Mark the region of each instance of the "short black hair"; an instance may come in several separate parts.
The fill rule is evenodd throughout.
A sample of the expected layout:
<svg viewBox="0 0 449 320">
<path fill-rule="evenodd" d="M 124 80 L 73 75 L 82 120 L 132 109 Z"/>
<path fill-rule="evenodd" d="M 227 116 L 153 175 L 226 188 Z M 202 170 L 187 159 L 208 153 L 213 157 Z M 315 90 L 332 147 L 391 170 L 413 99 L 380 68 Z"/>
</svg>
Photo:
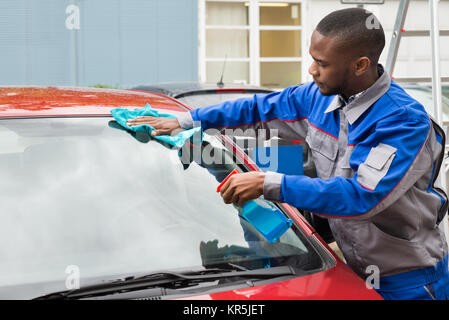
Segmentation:
<svg viewBox="0 0 449 320">
<path fill-rule="evenodd" d="M 323 18 L 315 28 L 322 36 L 336 37 L 343 42 L 344 46 L 353 49 L 358 50 L 358 54 L 370 58 L 372 64 L 377 65 L 380 56 L 385 46 L 385 36 L 384 31 L 380 23 L 373 13 L 361 8 L 349 8 L 332 12 Z"/>
</svg>

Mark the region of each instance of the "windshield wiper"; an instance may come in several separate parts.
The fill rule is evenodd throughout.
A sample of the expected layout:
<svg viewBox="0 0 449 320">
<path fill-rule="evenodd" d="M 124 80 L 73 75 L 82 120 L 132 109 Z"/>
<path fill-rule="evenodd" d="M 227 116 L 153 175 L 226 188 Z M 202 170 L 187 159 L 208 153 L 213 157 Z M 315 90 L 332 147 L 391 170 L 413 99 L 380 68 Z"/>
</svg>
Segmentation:
<svg viewBox="0 0 449 320">
<path fill-rule="evenodd" d="M 211 282 L 216 280 L 234 278 L 257 279 L 266 279 L 297 274 L 291 266 L 281 266 L 269 268 L 253 270 L 237 271 L 230 271 L 226 269 L 208 269 L 204 270 L 179 273 L 175 272 L 160 272 L 137 277 L 129 277 L 110 282 L 87 286 L 79 289 L 57 292 L 34 298 L 38 300 L 45 299 L 75 299 L 99 296 L 115 293 L 120 293 L 151 288 L 165 288 L 176 289 L 195 286 L 202 282 Z"/>
</svg>

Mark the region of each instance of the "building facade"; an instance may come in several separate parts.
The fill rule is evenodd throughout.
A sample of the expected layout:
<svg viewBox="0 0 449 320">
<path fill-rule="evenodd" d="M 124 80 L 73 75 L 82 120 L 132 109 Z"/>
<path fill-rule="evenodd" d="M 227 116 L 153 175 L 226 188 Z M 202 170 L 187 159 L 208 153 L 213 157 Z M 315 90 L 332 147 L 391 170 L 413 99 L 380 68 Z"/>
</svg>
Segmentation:
<svg viewBox="0 0 449 320">
<path fill-rule="evenodd" d="M 89 86 L 98 85 L 124 88 L 144 83 L 165 81 L 196 80 L 198 76 L 198 53 L 197 0 L 0 0 L 0 85 L 40 85 Z"/>
<path fill-rule="evenodd" d="M 279 88 L 309 81 L 308 68 L 312 61 L 308 53 L 311 33 L 320 19 L 333 10 L 354 6 L 341 4 L 338 0 L 98 0 L 1 0 L 0 5 L 0 85 L 43 85 L 90 86 L 97 85 L 124 88 L 157 82 L 178 81 L 216 82 L 223 76 L 223 81 Z M 401 43 L 394 76 L 401 77 L 431 76 L 430 39 L 426 38 L 404 38 Z M 399 0 L 386 0 L 383 5 L 365 5 L 366 9 L 376 14 L 385 29 L 387 44 L 380 61 L 385 63 Z M 410 30 L 429 29 L 429 18 L 428 1 L 417 0 L 411 1 L 405 27 Z M 449 75 L 449 37 L 441 37 L 441 72 L 444 77 Z M 443 0 L 439 3 L 440 25 L 442 29 L 449 29 L 449 1 Z"/>
</svg>

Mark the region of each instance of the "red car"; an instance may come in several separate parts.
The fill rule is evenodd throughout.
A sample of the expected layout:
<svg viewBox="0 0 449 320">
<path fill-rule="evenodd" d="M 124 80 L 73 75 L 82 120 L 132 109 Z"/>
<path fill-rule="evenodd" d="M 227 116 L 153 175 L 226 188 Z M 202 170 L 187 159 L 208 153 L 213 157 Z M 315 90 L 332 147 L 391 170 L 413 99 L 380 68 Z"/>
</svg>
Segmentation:
<svg viewBox="0 0 449 320">
<path fill-rule="evenodd" d="M 296 209 L 282 203 L 272 203 L 259 198 L 258 205 L 269 208 L 293 223 L 275 242 L 270 242 L 253 225 L 243 218 L 237 206 L 225 204 L 215 189 L 234 168 L 241 172 L 259 169 L 227 136 L 210 136 L 205 133 L 201 143 L 190 141 L 180 149 L 151 138 L 147 133 L 126 131 L 111 117 L 110 110 L 114 108 L 142 108 L 148 103 L 161 112 L 176 115 L 189 109 L 172 98 L 159 94 L 116 90 L 58 87 L 0 87 L 0 213 L 0 299 L 301 299 L 380 299 L 379 295 L 352 272 L 333 252 Z M 201 160 L 205 154 L 226 161 L 206 162 Z M 185 156 L 187 151 L 199 150 L 200 159 Z"/>
</svg>

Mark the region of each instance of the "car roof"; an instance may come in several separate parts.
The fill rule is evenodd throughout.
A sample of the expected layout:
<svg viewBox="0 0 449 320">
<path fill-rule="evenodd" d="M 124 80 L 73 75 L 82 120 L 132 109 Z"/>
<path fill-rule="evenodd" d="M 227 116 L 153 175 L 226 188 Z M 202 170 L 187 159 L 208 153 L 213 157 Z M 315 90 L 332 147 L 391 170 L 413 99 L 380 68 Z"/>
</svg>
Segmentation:
<svg viewBox="0 0 449 320">
<path fill-rule="evenodd" d="M 60 116 L 99 116 L 110 115 L 110 110 L 117 108 L 124 108 L 133 109 L 145 107 L 147 103 L 156 109 L 172 111 L 174 114 L 187 111 L 187 108 L 172 98 L 156 93 L 111 89 L 72 87 L 11 86 L 10 86 L 0 86 L 0 118 Z"/>
<path fill-rule="evenodd" d="M 157 83 L 133 87 L 132 90 L 139 90 L 157 92 L 173 97 L 177 97 L 185 95 L 186 93 L 201 92 L 205 91 L 208 92 L 214 91 L 225 92 L 232 92 L 236 90 L 265 92 L 272 92 L 272 90 L 266 88 L 254 86 L 239 84 L 223 84 L 223 86 L 213 83 L 191 82 L 160 82 L 162 83 Z"/>
</svg>

